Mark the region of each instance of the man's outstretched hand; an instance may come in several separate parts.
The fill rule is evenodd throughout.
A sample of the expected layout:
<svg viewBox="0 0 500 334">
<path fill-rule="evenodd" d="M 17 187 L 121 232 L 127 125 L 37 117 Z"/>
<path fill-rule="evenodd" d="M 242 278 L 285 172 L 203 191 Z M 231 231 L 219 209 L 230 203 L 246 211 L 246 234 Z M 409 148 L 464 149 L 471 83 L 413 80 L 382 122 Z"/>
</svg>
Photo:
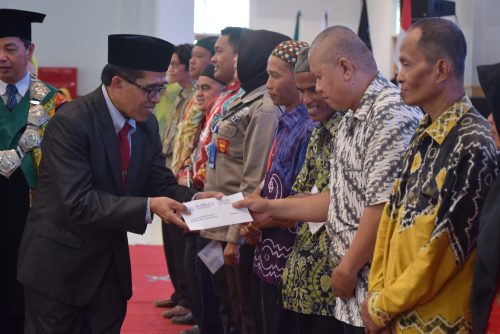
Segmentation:
<svg viewBox="0 0 500 334">
<path fill-rule="evenodd" d="M 150 200 L 150 208 L 153 213 L 157 215 L 165 222 L 174 224 L 183 229 L 188 227 L 182 218 L 181 213 L 188 214 L 189 212 L 186 206 L 170 198 L 166 197 L 152 197 Z"/>
<path fill-rule="evenodd" d="M 253 219 L 256 224 L 265 223 L 271 220 L 270 208 L 269 204 L 270 200 L 266 199 L 255 194 L 251 194 L 244 199 L 240 201 L 233 203 L 233 207 L 238 208 L 244 208 L 244 207 L 248 208 Z"/>
</svg>

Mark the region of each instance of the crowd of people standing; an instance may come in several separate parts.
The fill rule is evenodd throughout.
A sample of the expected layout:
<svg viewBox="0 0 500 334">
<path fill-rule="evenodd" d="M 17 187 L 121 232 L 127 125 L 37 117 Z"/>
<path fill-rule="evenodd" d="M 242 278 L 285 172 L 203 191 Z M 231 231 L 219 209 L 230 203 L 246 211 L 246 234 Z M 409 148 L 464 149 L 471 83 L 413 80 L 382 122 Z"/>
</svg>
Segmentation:
<svg viewBox="0 0 500 334">
<path fill-rule="evenodd" d="M 467 49 L 463 32 L 453 21 L 437 18 L 422 19 L 413 24 L 402 41 L 397 87 L 380 72 L 369 48 L 351 29 L 341 26 L 326 28 L 309 44 L 272 31 L 225 27 L 219 36 L 199 39 L 195 44 L 176 45 L 151 36 L 122 34 L 108 36 L 108 61 L 101 74 L 102 84 L 93 92 L 67 103 L 57 89 L 37 79 L 27 69 L 35 47 L 31 40 L 31 22 L 43 22 L 44 14 L 8 9 L 0 9 L 0 205 L 9 225 L 8 280 L 4 322 L 12 333 L 119 333 L 132 289 L 126 232 L 143 233 L 155 214 L 161 218 L 165 255 L 175 291 L 170 298 L 155 300 L 155 306 L 168 308 L 161 314 L 175 323 L 194 325 L 183 334 L 374 333 L 494 333 L 500 330 L 498 193 L 500 182 L 497 178 L 500 143 L 494 121 L 500 121 L 500 64 L 480 67 L 477 71 L 492 112 L 488 122 L 474 107 L 464 90 L 464 72 Z M 191 232 L 179 214 L 188 212 L 182 202 L 239 193 L 246 197 L 234 206 L 249 208 L 254 221 Z M 225 264 L 217 270 L 210 270 L 197 255 L 208 245 L 218 248 Z"/>
</svg>

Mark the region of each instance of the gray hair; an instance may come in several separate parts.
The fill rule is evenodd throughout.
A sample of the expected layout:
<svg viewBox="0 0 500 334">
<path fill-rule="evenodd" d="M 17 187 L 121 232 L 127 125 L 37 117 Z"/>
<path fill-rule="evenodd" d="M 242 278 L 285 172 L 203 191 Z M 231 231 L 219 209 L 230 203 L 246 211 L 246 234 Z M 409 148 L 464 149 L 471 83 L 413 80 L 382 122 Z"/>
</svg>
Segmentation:
<svg viewBox="0 0 500 334">
<path fill-rule="evenodd" d="M 429 64 L 435 64 L 438 59 L 443 57 L 447 58 L 451 61 L 456 78 L 463 80 L 464 75 L 465 61 L 467 51 L 466 42 L 464 35 L 460 28 L 454 23 L 446 19 L 438 18 L 433 17 L 422 19 L 413 24 L 409 30 L 421 30 L 421 36 L 418 42 L 418 48 L 424 55 Z"/>
</svg>

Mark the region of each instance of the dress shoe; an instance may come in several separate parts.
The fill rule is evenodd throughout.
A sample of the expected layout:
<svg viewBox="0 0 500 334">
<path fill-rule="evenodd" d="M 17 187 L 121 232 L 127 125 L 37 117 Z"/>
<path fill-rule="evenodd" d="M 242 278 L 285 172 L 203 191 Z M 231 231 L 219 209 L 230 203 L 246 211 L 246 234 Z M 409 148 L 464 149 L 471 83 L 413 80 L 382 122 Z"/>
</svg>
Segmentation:
<svg viewBox="0 0 500 334">
<path fill-rule="evenodd" d="M 176 304 L 172 299 L 159 299 L 161 300 L 156 300 L 154 303 L 155 306 L 158 307 L 168 308 L 172 308 L 177 305 Z"/>
<path fill-rule="evenodd" d="M 187 314 L 174 316 L 171 320 L 171 322 L 174 324 L 187 325 L 195 325 L 196 322 L 195 321 L 193 316 L 191 312 L 188 312 Z"/>
<path fill-rule="evenodd" d="M 175 307 L 169 310 L 164 311 L 161 315 L 165 318 L 171 318 L 175 316 L 184 315 L 190 312 L 190 310 L 180 305 L 176 305 Z"/>
<path fill-rule="evenodd" d="M 196 325 L 191 328 L 186 330 L 183 330 L 179 333 L 182 334 L 198 334 L 200 333 L 200 329 L 199 329 L 198 325 Z"/>
</svg>

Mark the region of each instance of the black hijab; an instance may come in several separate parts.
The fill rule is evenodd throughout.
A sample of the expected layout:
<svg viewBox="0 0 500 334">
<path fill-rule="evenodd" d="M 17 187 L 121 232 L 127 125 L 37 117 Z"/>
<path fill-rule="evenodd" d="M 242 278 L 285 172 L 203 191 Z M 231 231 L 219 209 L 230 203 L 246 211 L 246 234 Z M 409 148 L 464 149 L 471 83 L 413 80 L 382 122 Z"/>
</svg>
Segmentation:
<svg viewBox="0 0 500 334">
<path fill-rule="evenodd" d="M 487 100 L 497 128 L 500 129 L 500 63 L 489 65 L 481 65 L 477 67 L 478 77 L 482 88 L 485 94 Z"/>
<path fill-rule="evenodd" d="M 264 30 L 256 30 L 246 29 L 242 31 L 238 55 L 237 68 L 238 77 L 241 83 L 241 87 L 245 90 L 245 95 L 266 83 L 268 79 L 268 75 L 266 70 L 268 58 L 276 45 L 283 41 L 292 39 L 289 37 L 280 33 Z"/>
</svg>

